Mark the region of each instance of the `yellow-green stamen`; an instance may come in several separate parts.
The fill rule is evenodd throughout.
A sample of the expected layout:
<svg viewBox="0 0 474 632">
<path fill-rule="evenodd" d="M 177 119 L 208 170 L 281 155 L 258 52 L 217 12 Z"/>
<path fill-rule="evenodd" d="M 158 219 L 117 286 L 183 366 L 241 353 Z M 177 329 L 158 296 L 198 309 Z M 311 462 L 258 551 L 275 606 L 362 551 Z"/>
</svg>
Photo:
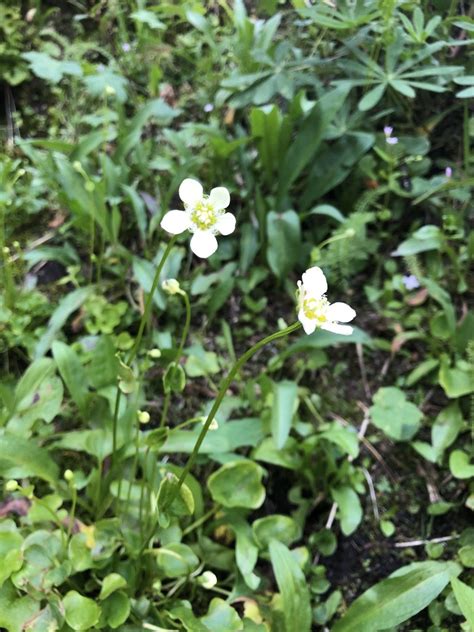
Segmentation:
<svg viewBox="0 0 474 632">
<path fill-rule="evenodd" d="M 217 214 L 212 204 L 205 200 L 202 200 L 195 204 L 191 214 L 191 219 L 198 230 L 208 230 L 216 224 L 217 220 Z"/>
</svg>

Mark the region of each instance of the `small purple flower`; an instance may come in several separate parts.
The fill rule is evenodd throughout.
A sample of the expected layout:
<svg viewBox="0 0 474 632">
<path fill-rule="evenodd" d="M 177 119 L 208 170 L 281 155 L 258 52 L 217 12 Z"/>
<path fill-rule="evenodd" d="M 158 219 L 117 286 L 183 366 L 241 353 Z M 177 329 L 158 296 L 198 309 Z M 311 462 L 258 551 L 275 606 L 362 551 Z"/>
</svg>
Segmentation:
<svg viewBox="0 0 474 632">
<path fill-rule="evenodd" d="M 209 103 L 208 103 L 204 105 L 204 112 L 208 113 L 212 112 L 214 108 L 213 104 Z"/>
<path fill-rule="evenodd" d="M 131 50 L 131 46 L 128 42 L 124 42 L 121 47 L 123 51 L 123 52 L 127 53 Z"/>
<path fill-rule="evenodd" d="M 452 168 L 448 166 L 445 170 L 445 175 L 447 178 L 451 178 L 452 176 Z"/>
<path fill-rule="evenodd" d="M 402 280 L 404 285 L 407 290 L 411 290 L 416 289 L 420 287 L 420 284 L 416 276 L 412 274 L 405 276 L 403 276 Z"/>
<path fill-rule="evenodd" d="M 383 131 L 384 131 L 386 142 L 391 145 L 394 145 L 398 143 L 398 138 L 396 137 L 392 137 L 393 127 L 389 126 L 385 126 Z"/>
</svg>

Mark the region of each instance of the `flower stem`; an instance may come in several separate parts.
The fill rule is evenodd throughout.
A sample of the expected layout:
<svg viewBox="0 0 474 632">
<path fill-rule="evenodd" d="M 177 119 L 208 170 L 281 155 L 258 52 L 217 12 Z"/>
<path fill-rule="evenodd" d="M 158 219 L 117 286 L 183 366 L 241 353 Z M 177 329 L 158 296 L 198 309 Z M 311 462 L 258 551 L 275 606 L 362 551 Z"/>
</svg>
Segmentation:
<svg viewBox="0 0 474 632">
<path fill-rule="evenodd" d="M 174 244 L 177 236 L 173 236 L 170 240 L 156 269 L 152 285 L 146 301 L 144 310 L 134 344 L 125 362 L 128 366 L 133 362 L 139 350 L 145 327 L 149 319 L 153 298 L 158 285 L 161 272 Z M 118 415 L 122 391 L 117 385 L 117 390 L 115 402 L 113 422 L 113 438 L 112 461 L 112 465 L 114 465 L 116 455 L 117 443 L 117 429 Z"/>
<path fill-rule="evenodd" d="M 69 523 L 67 535 L 67 540 L 70 540 L 74 528 L 75 516 L 77 500 L 77 490 L 73 484 L 71 488 L 72 498 L 72 505 L 70 514 L 69 519 Z"/>
<path fill-rule="evenodd" d="M 187 476 L 194 464 L 200 448 L 231 383 L 238 372 L 247 361 L 260 349 L 269 343 L 286 336 L 299 328 L 301 324 L 297 322 L 284 329 L 274 333 L 260 340 L 243 354 L 234 364 L 222 384 L 216 399 L 210 411 L 206 421 L 199 435 L 195 445 L 170 499 L 167 506 L 170 506 L 178 494 Z"/>
</svg>

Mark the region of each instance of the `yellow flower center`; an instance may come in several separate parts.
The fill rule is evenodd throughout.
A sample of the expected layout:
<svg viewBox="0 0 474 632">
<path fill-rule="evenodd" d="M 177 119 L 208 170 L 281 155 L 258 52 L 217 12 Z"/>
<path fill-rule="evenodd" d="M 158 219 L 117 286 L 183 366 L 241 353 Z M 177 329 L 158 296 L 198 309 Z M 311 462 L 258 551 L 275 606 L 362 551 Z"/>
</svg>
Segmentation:
<svg viewBox="0 0 474 632">
<path fill-rule="evenodd" d="M 306 317 L 311 320 L 316 320 L 318 325 L 324 324 L 328 321 L 327 314 L 327 309 L 329 306 L 329 301 L 325 297 L 317 298 L 313 298 L 303 298 L 302 308 Z"/>
<path fill-rule="evenodd" d="M 216 224 L 217 220 L 217 214 L 212 204 L 204 199 L 196 203 L 191 213 L 191 219 L 198 230 L 208 230 Z"/>
</svg>

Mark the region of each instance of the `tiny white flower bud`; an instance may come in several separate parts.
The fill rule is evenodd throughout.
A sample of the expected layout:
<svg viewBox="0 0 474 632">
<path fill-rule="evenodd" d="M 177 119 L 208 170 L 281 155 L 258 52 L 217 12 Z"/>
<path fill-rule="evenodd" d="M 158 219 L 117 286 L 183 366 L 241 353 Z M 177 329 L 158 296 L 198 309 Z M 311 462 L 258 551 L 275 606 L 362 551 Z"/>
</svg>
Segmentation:
<svg viewBox="0 0 474 632">
<path fill-rule="evenodd" d="M 74 478 L 74 474 L 71 469 L 66 469 L 63 475 L 64 479 L 68 482 L 71 482 Z"/>
<path fill-rule="evenodd" d="M 78 172 L 82 172 L 83 168 L 82 169 L 82 165 L 80 161 L 76 160 L 77 161 L 74 161 L 72 165 L 74 170 Z"/>
<path fill-rule="evenodd" d="M 148 350 L 148 355 L 152 358 L 156 359 L 161 357 L 162 354 L 161 353 L 160 349 L 156 348 L 155 348 Z"/>
<path fill-rule="evenodd" d="M 10 248 L 6 246 L 4 246 L 3 249 L 3 254 L 8 255 L 10 254 Z"/>
<path fill-rule="evenodd" d="M 164 281 L 163 280 L 162 287 L 163 291 L 170 295 L 174 295 L 180 293 L 182 293 L 179 282 L 175 279 L 168 279 Z"/>
<path fill-rule="evenodd" d="M 116 91 L 112 86 L 108 85 L 105 87 L 105 91 L 106 95 L 111 96 L 115 95 L 116 93 Z"/>
<path fill-rule="evenodd" d="M 354 228 L 348 228 L 345 232 L 346 237 L 351 237 L 355 236 L 356 232 Z"/>
<path fill-rule="evenodd" d="M 139 423 L 144 424 L 146 424 L 150 422 L 150 414 L 146 411 L 139 411 L 141 410 L 137 411 L 137 416 Z"/>
<path fill-rule="evenodd" d="M 5 485 L 5 490 L 8 492 L 12 492 L 16 491 L 19 487 L 19 485 L 17 481 L 12 479 L 12 480 L 7 481 L 7 482 Z"/>
<path fill-rule="evenodd" d="M 217 583 L 217 577 L 212 571 L 206 571 L 200 575 L 197 580 L 200 585 L 204 588 L 209 589 L 213 588 Z"/>
</svg>

